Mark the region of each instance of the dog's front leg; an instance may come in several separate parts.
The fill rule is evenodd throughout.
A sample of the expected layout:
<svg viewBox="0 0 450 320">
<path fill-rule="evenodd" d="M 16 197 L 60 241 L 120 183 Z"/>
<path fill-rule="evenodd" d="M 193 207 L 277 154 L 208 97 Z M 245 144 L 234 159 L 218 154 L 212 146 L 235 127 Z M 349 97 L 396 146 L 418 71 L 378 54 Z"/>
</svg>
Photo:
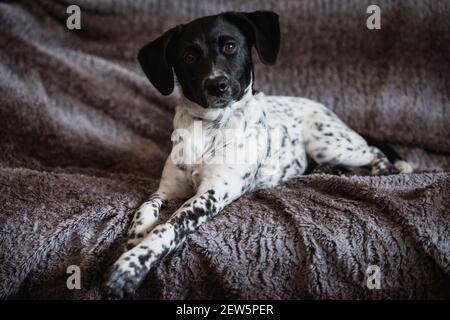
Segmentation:
<svg viewBox="0 0 450 320">
<path fill-rule="evenodd" d="M 145 277 L 152 265 L 177 247 L 186 239 L 187 235 L 191 233 L 200 225 L 209 220 L 214 216 L 226 205 L 238 197 L 245 183 L 239 176 L 232 176 L 231 173 L 225 174 L 211 174 L 207 180 L 202 181 L 195 196 L 185 202 L 183 206 L 176 211 L 166 223 L 157 226 L 136 246 L 122 255 L 114 265 L 109 281 L 107 284 L 112 294 L 117 297 L 123 297 L 123 293 L 133 293 Z"/>
<path fill-rule="evenodd" d="M 186 199 L 193 195 L 194 193 L 189 180 L 187 179 L 184 171 L 176 167 L 170 157 L 166 162 L 158 189 L 149 199 L 140 206 L 134 215 L 130 229 L 128 230 L 127 241 L 125 249 L 129 250 L 138 244 L 153 228 L 157 224 L 161 210 L 167 201 L 174 199 Z"/>
</svg>

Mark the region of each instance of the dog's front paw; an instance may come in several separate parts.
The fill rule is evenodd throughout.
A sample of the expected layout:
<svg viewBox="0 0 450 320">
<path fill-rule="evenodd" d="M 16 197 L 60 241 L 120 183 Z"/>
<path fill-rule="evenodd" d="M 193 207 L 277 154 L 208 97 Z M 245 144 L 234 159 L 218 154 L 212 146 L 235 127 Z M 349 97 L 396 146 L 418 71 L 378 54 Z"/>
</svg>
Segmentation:
<svg viewBox="0 0 450 320">
<path fill-rule="evenodd" d="M 124 254 L 113 266 L 112 270 L 106 283 L 108 297 L 113 298 L 117 298 L 122 299 L 125 294 L 134 294 L 143 280 L 147 274 L 148 268 L 140 264 L 138 260 L 131 256 Z"/>
</svg>

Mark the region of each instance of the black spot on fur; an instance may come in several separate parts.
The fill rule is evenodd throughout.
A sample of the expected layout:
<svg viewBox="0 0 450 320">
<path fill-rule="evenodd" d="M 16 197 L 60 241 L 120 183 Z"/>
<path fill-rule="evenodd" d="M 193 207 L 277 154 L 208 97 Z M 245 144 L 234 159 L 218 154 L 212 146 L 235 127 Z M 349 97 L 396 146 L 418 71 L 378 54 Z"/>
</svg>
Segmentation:
<svg viewBox="0 0 450 320">
<path fill-rule="evenodd" d="M 243 177 L 240 179 L 246 180 L 248 177 L 249 179 L 249 177 L 251 173 L 250 172 L 246 172 L 248 173 L 245 173 Z"/>
<path fill-rule="evenodd" d="M 321 123 L 315 122 L 316 129 L 319 131 L 322 131 L 323 129 L 323 124 Z"/>
<path fill-rule="evenodd" d="M 141 265 L 145 265 L 145 264 L 150 258 L 152 254 L 152 251 L 148 251 L 147 254 L 145 254 L 138 256 L 139 261 Z"/>
</svg>

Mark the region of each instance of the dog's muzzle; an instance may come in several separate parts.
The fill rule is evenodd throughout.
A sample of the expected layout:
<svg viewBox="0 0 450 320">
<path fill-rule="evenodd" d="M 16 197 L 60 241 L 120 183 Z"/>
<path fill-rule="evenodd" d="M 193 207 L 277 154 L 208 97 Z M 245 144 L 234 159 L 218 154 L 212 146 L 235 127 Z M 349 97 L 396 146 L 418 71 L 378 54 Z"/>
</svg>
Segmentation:
<svg viewBox="0 0 450 320">
<path fill-rule="evenodd" d="M 230 93 L 230 83 L 229 79 L 225 76 L 220 76 L 210 79 L 205 80 L 205 87 L 206 91 L 209 96 L 220 97 L 226 95 Z"/>
<path fill-rule="evenodd" d="M 216 77 L 206 79 L 204 83 L 204 92 L 208 107 L 213 108 L 221 108 L 225 107 L 232 101 L 234 97 L 239 91 L 239 84 L 234 82 L 228 77 L 224 75 L 221 75 Z"/>
</svg>

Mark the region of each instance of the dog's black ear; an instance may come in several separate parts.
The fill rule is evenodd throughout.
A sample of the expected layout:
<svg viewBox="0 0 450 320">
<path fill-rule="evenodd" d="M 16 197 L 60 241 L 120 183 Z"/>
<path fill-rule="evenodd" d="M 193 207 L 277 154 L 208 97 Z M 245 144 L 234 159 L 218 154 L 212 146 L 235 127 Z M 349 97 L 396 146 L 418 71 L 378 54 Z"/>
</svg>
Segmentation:
<svg viewBox="0 0 450 320">
<path fill-rule="evenodd" d="M 166 95 L 171 94 L 174 88 L 174 79 L 172 65 L 170 62 L 170 51 L 174 49 L 172 45 L 176 35 L 181 27 L 177 26 L 165 32 L 165 33 L 153 41 L 141 48 L 138 54 L 138 60 L 145 74 L 155 88 L 159 90 L 161 94 Z"/>
<path fill-rule="evenodd" d="M 262 62 L 266 64 L 274 64 L 276 61 L 280 45 L 280 33 L 279 18 L 276 13 L 269 11 L 257 11 L 248 13 L 242 12 L 230 12 L 224 13 L 224 17 L 232 22 L 235 22 L 250 38 L 255 47 Z"/>
</svg>

